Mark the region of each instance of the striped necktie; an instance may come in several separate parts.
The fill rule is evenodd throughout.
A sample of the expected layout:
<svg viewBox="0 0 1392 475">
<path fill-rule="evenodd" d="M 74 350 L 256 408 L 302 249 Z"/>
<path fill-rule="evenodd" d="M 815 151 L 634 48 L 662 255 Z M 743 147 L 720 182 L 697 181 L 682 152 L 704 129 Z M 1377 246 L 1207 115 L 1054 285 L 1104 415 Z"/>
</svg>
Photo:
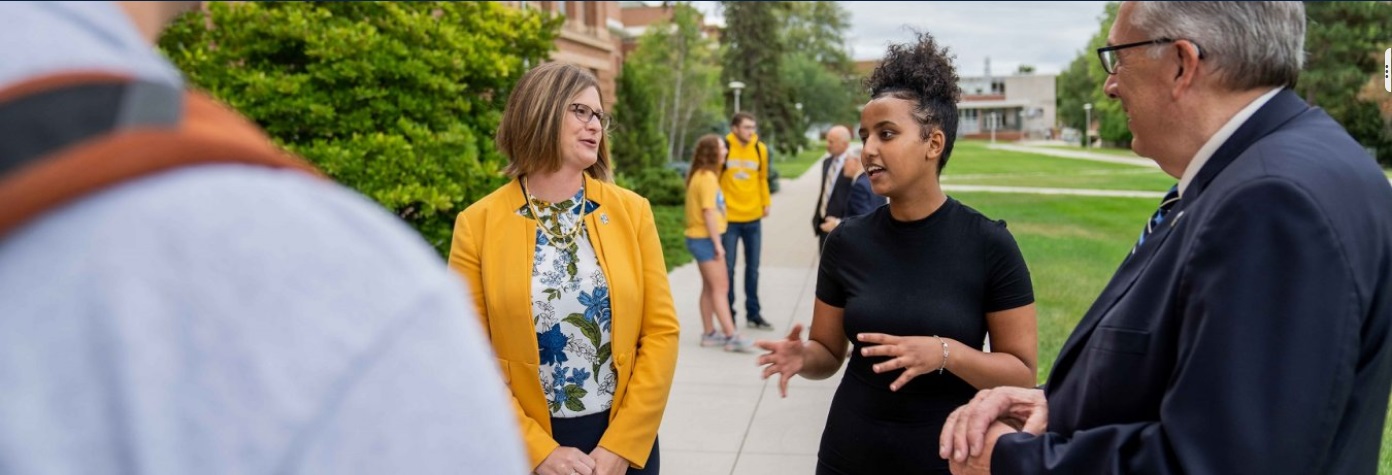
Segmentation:
<svg viewBox="0 0 1392 475">
<path fill-rule="evenodd" d="M 1147 222 L 1131 252 L 1134 255 L 1137 249 L 1142 245 L 1149 235 L 1163 223 L 1170 210 L 1178 203 L 1180 199 L 1177 185 L 1174 185 L 1163 197 L 1157 209 L 1152 216 Z"/>
</svg>

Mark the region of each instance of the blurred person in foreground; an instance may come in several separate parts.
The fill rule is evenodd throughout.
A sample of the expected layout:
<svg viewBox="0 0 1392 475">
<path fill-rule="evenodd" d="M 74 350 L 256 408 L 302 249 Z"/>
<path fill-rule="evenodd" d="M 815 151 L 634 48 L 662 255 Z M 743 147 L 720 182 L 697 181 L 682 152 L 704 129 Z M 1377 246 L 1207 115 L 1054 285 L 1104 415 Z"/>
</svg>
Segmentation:
<svg viewBox="0 0 1392 475">
<path fill-rule="evenodd" d="M 464 467 L 487 473 L 518 473 L 527 470 L 515 421 L 505 416 L 506 392 L 461 283 L 411 229 L 367 199 L 319 177 L 305 162 L 286 156 L 253 124 L 203 95 L 184 91 L 184 78 L 152 47 L 163 26 L 193 2 L 0 3 L 0 197 L 0 358 L 0 472 L 32 474 L 93 473 L 456 473 Z M 157 170 L 146 166 L 158 157 L 170 166 Z M 104 184 L 77 190 L 74 183 Z M 53 169 L 69 172 L 52 180 Z"/>
<path fill-rule="evenodd" d="M 1371 157 L 1333 119 L 1292 92 L 1303 64 L 1306 17 L 1299 2 L 1125 2 L 1099 54 L 1108 76 L 1103 88 L 1128 114 L 1134 150 L 1179 180 L 1141 231 L 1140 239 L 1063 346 L 1044 389 L 1002 388 L 984 392 L 954 413 L 940 437 L 940 455 L 952 458 L 956 473 L 1150 473 L 1375 474 L 1392 377 L 1392 188 Z"/>
<path fill-rule="evenodd" d="M 647 199 L 612 183 L 607 133 L 611 117 L 604 109 L 598 81 L 587 69 L 555 61 L 535 67 L 523 76 L 509 97 L 495 138 L 497 147 L 510 160 L 505 171 L 512 180 L 458 214 L 448 263 L 470 283 L 478 311 L 498 355 L 534 472 L 541 475 L 657 474 L 660 464 L 657 434 L 673 379 L 678 347 L 678 324 L 653 213 Z"/>
</svg>

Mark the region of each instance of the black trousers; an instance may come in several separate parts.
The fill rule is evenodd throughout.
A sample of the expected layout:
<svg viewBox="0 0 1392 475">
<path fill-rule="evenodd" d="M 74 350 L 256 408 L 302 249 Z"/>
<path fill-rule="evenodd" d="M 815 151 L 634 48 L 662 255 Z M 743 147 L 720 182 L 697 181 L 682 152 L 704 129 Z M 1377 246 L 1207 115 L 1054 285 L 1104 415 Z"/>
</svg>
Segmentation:
<svg viewBox="0 0 1392 475">
<path fill-rule="evenodd" d="M 587 453 L 591 452 L 597 447 L 599 442 L 609 425 L 609 413 L 608 411 L 575 418 L 551 418 L 553 437 L 562 446 L 574 447 Z M 626 474 L 630 475 L 658 475 L 660 468 L 660 452 L 657 439 L 655 439 L 645 468 L 640 470 L 630 467 Z"/>
</svg>

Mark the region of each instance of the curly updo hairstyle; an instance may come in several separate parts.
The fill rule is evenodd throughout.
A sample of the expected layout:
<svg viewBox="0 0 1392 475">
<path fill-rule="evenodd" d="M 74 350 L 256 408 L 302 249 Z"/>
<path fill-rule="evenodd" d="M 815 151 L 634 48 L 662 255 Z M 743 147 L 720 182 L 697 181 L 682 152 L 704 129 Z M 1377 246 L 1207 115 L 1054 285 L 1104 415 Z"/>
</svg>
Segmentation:
<svg viewBox="0 0 1392 475">
<path fill-rule="evenodd" d="M 941 130 L 946 138 L 938 166 L 939 174 L 948 161 L 957 134 L 958 114 L 957 103 L 960 98 L 959 78 L 952 63 L 953 58 L 947 47 L 938 45 L 932 35 L 924 32 L 915 32 L 918 40 L 914 43 L 889 45 L 886 56 L 865 83 L 872 100 L 887 96 L 906 100 L 915 105 L 911 114 L 921 128 L 921 139 L 928 139 L 933 129 Z"/>
</svg>

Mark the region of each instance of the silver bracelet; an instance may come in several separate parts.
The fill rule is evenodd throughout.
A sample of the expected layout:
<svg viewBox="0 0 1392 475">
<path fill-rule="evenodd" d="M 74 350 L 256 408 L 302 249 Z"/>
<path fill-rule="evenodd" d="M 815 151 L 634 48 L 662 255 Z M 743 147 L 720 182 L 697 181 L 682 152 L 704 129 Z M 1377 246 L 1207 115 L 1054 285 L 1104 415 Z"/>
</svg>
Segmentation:
<svg viewBox="0 0 1392 475">
<path fill-rule="evenodd" d="M 949 347 L 943 338 L 935 334 L 934 337 L 938 338 L 942 346 L 943 350 L 943 355 L 942 360 L 938 369 L 938 373 L 942 374 L 946 366 L 947 361 L 949 356 Z"/>
</svg>

